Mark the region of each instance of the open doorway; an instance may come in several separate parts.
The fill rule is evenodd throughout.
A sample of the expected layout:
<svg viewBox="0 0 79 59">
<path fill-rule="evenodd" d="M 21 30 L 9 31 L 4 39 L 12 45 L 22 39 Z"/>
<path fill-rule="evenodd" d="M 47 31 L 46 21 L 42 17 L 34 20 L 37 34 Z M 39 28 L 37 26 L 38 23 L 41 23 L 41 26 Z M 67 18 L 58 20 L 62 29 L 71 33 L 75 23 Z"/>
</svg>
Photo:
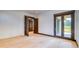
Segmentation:
<svg viewBox="0 0 79 59">
<path fill-rule="evenodd" d="M 29 30 L 29 35 L 34 33 L 34 19 L 30 18 L 28 18 L 29 26 L 28 24 Z"/>
<path fill-rule="evenodd" d="M 24 31 L 25 35 L 29 36 L 31 34 L 38 33 L 38 18 L 33 17 L 29 16 L 24 16 L 24 21 L 25 19 L 24 24 L 25 26 L 23 27 L 25 28 Z"/>
</svg>

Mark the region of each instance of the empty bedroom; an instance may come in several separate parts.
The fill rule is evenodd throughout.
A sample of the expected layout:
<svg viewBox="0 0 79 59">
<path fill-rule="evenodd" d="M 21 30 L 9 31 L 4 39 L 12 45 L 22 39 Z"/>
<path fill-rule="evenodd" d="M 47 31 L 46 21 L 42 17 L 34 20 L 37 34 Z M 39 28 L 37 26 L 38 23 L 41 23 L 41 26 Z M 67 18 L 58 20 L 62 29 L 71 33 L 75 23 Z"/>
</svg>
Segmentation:
<svg viewBox="0 0 79 59">
<path fill-rule="evenodd" d="M 79 10 L 0 10 L 0 48 L 75 48 L 79 47 L 79 25 L 78 27 L 79 23 Z"/>
</svg>

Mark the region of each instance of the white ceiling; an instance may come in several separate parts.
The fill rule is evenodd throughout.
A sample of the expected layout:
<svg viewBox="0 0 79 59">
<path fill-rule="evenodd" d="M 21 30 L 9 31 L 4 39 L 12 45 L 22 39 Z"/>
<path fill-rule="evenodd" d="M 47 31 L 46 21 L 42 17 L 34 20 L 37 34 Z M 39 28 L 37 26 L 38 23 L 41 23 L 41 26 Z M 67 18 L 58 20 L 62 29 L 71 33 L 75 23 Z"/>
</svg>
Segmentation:
<svg viewBox="0 0 79 59">
<path fill-rule="evenodd" d="M 47 11 L 49 10 L 27 10 L 24 12 L 27 12 L 31 14 L 38 15 Z"/>
<path fill-rule="evenodd" d="M 45 12 L 50 11 L 48 10 L 0 10 L 1 12 L 4 11 L 15 11 L 19 12 L 17 11 L 22 12 L 26 12 L 31 14 L 38 15 Z"/>
<path fill-rule="evenodd" d="M 61 12 L 68 11 L 66 10 L 0 10 L 1 11 L 15 11 L 26 12 L 34 15 L 37 16 L 42 13 L 44 13 L 50 11 L 53 13 Z"/>
</svg>

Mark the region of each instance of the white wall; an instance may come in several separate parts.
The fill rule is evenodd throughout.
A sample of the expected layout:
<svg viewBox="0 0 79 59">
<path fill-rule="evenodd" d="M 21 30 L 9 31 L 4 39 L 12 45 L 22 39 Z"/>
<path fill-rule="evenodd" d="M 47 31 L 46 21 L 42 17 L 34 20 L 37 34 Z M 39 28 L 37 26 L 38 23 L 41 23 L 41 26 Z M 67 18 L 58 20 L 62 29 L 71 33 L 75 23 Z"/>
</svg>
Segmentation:
<svg viewBox="0 0 79 59">
<path fill-rule="evenodd" d="M 0 39 L 9 38 L 10 37 L 14 37 L 20 35 L 24 35 L 24 15 L 33 16 L 34 16 L 34 15 L 29 14 L 22 11 L 0 11 Z"/>
<path fill-rule="evenodd" d="M 39 15 L 38 17 L 39 19 L 39 33 L 49 34 L 50 35 L 54 35 L 54 16 L 53 15 L 57 13 L 68 11 L 69 10 L 55 10 L 51 11 L 48 11 Z M 78 9 L 75 13 L 75 38 L 79 45 L 79 11 Z"/>
<path fill-rule="evenodd" d="M 76 10 L 75 15 L 75 38 L 79 46 L 79 10 Z"/>
<path fill-rule="evenodd" d="M 56 13 L 58 13 L 66 11 L 67 10 L 54 10 L 52 11 L 48 11 L 43 13 L 38 16 L 39 20 L 39 33 L 49 34 L 50 35 L 54 35 L 54 16 L 52 16 Z"/>
</svg>

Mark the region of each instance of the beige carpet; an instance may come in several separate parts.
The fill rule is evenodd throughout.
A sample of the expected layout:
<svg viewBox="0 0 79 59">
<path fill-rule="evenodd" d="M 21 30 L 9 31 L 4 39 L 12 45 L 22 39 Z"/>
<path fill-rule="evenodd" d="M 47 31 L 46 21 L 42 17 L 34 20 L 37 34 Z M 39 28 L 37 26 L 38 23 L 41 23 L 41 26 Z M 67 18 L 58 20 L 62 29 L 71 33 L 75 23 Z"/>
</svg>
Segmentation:
<svg viewBox="0 0 79 59">
<path fill-rule="evenodd" d="M 21 36 L 13 38 L 5 39 L 0 40 L 0 48 L 76 48 L 77 47 L 75 42 L 73 41 L 63 39 L 51 37 L 37 34 L 31 34 L 29 37 L 25 36 Z"/>
</svg>

